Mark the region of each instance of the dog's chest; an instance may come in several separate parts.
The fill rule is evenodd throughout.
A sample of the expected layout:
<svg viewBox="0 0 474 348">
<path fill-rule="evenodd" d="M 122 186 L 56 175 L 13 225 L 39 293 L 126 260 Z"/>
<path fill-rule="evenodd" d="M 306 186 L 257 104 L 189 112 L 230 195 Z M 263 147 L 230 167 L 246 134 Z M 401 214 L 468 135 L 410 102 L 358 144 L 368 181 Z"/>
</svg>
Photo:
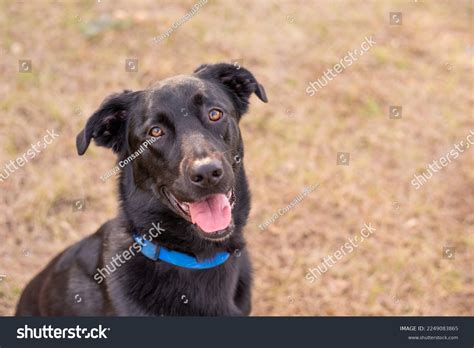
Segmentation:
<svg viewBox="0 0 474 348">
<path fill-rule="evenodd" d="M 230 259 L 223 265 L 208 270 L 193 270 L 178 268 L 163 264 L 156 264 L 149 272 L 121 274 L 121 286 L 109 290 L 120 292 L 120 296 L 114 295 L 114 299 L 120 298 L 125 301 L 118 303 L 114 300 L 113 305 L 118 312 L 126 311 L 128 315 L 197 315 L 202 316 L 237 315 L 234 300 L 238 283 L 239 269 L 239 260 Z M 128 312 L 133 308 L 133 313 Z"/>
<path fill-rule="evenodd" d="M 163 296 L 159 300 L 163 305 L 165 312 L 181 315 L 229 315 L 235 306 L 234 299 L 238 281 L 238 264 L 231 259 L 227 264 L 208 270 L 179 270 L 179 280 L 169 274 L 167 285 L 163 286 Z M 172 294 L 167 297 L 167 293 Z"/>
</svg>

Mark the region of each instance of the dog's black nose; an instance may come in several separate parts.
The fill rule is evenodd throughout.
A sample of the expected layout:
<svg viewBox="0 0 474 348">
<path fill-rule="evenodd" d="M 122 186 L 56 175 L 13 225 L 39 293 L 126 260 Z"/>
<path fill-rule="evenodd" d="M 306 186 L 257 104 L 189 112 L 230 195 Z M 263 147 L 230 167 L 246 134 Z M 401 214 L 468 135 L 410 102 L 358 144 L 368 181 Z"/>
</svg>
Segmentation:
<svg viewBox="0 0 474 348">
<path fill-rule="evenodd" d="M 222 162 L 217 159 L 205 158 L 207 159 L 198 160 L 193 163 L 190 169 L 190 179 L 193 184 L 202 188 L 206 188 L 210 187 L 215 186 L 220 182 L 223 177 L 224 172 Z"/>
</svg>

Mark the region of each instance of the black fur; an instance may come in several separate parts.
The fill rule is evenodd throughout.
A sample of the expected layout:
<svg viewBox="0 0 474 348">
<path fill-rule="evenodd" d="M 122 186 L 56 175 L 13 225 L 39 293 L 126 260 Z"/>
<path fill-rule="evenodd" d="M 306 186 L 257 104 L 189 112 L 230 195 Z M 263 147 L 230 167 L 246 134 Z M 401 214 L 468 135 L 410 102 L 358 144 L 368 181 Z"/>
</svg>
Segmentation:
<svg viewBox="0 0 474 348">
<path fill-rule="evenodd" d="M 238 124 L 242 115 L 247 111 L 249 97 L 253 92 L 263 101 L 267 102 L 265 91 L 248 70 L 227 64 L 202 65 L 191 76 L 179 76 L 165 80 L 146 90 L 134 92 L 128 91 L 107 97 L 77 137 L 77 150 L 80 155 L 85 153 L 92 139 L 98 145 L 114 149 L 120 162 L 136 151 L 148 137 L 149 128 L 157 125 L 166 132 L 120 172 L 119 187 L 121 206 L 118 216 L 105 224 L 95 233 L 65 250 L 28 284 L 17 306 L 17 315 L 53 316 L 90 315 L 140 316 L 175 315 L 196 315 L 211 316 L 248 315 L 251 310 L 251 267 L 242 232 L 250 210 L 250 196 L 243 164 L 243 145 Z M 132 232 L 144 234 L 156 223 L 165 230 L 152 242 L 204 259 L 220 251 L 229 251 L 232 255 L 225 264 L 208 270 L 192 270 L 176 267 L 160 261 L 155 262 L 138 253 L 104 278 L 97 277 L 97 270 L 111 264 L 111 259 L 133 245 Z M 163 194 L 163 186 L 181 201 L 192 202 L 210 194 L 227 192 L 232 186 L 237 200 L 232 213 L 233 225 L 226 229 L 222 238 L 211 238 L 176 212 Z M 188 162 L 206 156 L 216 158 L 222 163 L 224 173 L 222 181 L 215 187 L 204 189 L 190 185 L 187 179 Z M 217 122 L 209 122 L 208 109 L 218 107 L 224 111 L 224 117 Z"/>
</svg>

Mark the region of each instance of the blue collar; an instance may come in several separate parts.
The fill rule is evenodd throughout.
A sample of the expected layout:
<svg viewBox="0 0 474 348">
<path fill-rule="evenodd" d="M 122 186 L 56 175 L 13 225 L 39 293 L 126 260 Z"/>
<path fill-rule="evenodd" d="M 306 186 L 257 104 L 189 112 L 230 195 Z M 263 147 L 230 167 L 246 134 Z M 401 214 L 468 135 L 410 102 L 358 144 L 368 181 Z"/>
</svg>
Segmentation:
<svg viewBox="0 0 474 348">
<path fill-rule="evenodd" d="M 158 246 L 148 241 L 138 234 L 134 234 L 133 237 L 136 242 L 141 246 L 141 253 L 148 258 L 155 261 L 160 260 L 176 266 L 191 269 L 207 269 L 219 266 L 226 262 L 230 255 L 228 252 L 218 252 L 214 257 L 199 262 L 194 256 L 180 252 L 168 249 L 162 246 Z"/>
</svg>

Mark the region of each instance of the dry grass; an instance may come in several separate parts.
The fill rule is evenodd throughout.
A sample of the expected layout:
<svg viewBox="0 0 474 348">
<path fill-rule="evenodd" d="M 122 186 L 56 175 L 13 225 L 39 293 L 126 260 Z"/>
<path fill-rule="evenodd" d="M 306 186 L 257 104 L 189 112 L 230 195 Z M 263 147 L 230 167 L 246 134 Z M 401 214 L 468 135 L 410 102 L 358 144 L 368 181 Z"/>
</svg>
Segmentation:
<svg viewBox="0 0 474 348">
<path fill-rule="evenodd" d="M 7 276 L 0 284 L 0 314 L 11 315 L 24 284 L 60 250 L 96 230 L 99 225 L 116 214 L 115 180 L 104 183 L 98 177 L 113 166 L 114 156 L 106 150 L 92 146 L 86 157 L 77 157 L 74 137 L 103 98 L 114 91 L 143 88 L 156 80 L 191 71 L 201 63 L 241 59 L 266 88 L 271 103 L 265 105 L 253 98 L 250 114 L 241 122 L 246 145 L 246 162 L 253 194 L 253 208 L 246 232 L 255 268 L 254 315 L 473 315 L 474 150 L 469 149 L 417 191 L 410 183 L 413 175 L 419 173 L 474 129 L 473 106 L 473 3 L 469 1 L 314 1 L 284 2 L 247 0 L 238 2 L 210 0 L 196 15 L 158 45 L 151 39 L 164 32 L 196 2 L 142 1 L 134 5 L 124 2 L 91 0 L 75 4 L 63 1 L 4 1 L 0 3 L 1 46 L 0 123 L 0 166 L 19 156 L 50 129 L 56 129 L 61 137 L 0 185 L 0 273 Z M 359 231 L 364 222 L 371 222 L 378 230 L 351 254 L 344 258 L 312 285 L 304 278 L 308 267 L 314 267 Z M 366 35 L 373 35 L 378 44 L 312 98 L 305 93 L 307 83 L 318 78 L 349 51 L 358 47 Z M 301 203 L 262 232 L 257 226 L 289 203 L 306 185 L 321 184 Z M 389 11 L 403 11 L 403 26 L 392 26 L 388 24 Z M 34 72 L 26 75 L 18 72 L 19 59 L 32 59 Z M 389 105 L 403 105 L 403 119 L 388 119 Z M 336 152 L 351 152 L 350 166 L 336 166 Z M 139 59 L 138 73 L 124 72 L 125 58 Z M 86 200 L 85 212 L 72 212 L 72 201 L 82 198 Z M 444 246 L 456 247 L 455 260 L 443 259 L 442 252 Z"/>
</svg>

